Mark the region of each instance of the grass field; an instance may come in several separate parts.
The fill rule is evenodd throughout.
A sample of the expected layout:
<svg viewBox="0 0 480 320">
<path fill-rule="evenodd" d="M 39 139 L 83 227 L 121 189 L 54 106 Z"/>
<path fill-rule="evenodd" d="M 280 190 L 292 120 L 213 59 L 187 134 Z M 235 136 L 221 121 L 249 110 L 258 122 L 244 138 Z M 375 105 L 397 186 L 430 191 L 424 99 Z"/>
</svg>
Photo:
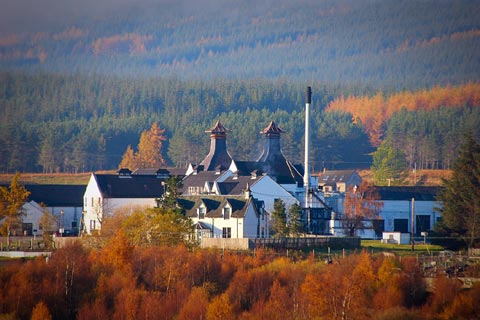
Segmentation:
<svg viewBox="0 0 480 320">
<path fill-rule="evenodd" d="M 428 244 L 418 243 L 414 244 L 414 250 L 413 252 L 411 244 L 406 245 L 392 244 L 385 244 L 378 240 L 361 240 L 361 248 L 373 253 L 380 252 L 390 252 L 394 253 L 398 255 L 404 255 L 429 254 L 433 252 L 438 252 L 446 250 L 441 246 Z"/>
<path fill-rule="evenodd" d="M 70 174 L 64 173 L 50 174 L 28 173 L 21 173 L 19 181 L 23 184 L 58 184 L 81 185 L 87 185 L 90 177 L 91 173 Z M 14 174 L 0 174 L 0 184 L 10 184 Z"/>
</svg>

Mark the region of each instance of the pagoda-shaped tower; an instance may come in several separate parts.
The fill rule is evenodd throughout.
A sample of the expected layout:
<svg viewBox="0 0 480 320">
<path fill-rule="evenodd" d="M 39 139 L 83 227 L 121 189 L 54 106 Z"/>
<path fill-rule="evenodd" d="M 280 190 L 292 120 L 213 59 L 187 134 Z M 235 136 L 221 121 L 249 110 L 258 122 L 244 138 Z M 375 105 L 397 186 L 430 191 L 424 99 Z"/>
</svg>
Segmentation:
<svg viewBox="0 0 480 320">
<path fill-rule="evenodd" d="M 200 166 L 203 166 L 204 171 L 214 171 L 219 169 L 224 170 L 228 169 L 232 161 L 230 154 L 228 153 L 226 141 L 227 132 L 230 131 L 221 124 L 220 120 L 218 120 L 213 128 L 212 128 L 204 132 L 210 133 L 211 139 L 210 151 L 200 164 Z"/>
<path fill-rule="evenodd" d="M 281 135 L 284 131 L 276 125 L 274 121 L 271 121 L 269 125 L 259 132 L 264 135 L 264 142 L 263 153 L 257 161 L 265 172 L 276 179 L 277 182 L 281 184 L 288 183 L 286 184 L 297 183 L 302 180 L 301 176 L 295 167 L 286 159 L 281 150 L 281 146 L 280 141 Z"/>
</svg>

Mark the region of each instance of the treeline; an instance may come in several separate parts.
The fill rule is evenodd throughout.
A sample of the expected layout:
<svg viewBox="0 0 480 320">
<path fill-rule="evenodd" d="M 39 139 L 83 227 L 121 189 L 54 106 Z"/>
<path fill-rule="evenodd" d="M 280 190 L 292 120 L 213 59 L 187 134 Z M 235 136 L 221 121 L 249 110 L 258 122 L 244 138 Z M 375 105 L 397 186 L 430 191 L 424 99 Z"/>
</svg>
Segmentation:
<svg viewBox="0 0 480 320">
<path fill-rule="evenodd" d="M 303 163 L 305 91 L 307 84 L 291 83 L 281 80 L 229 81 L 225 80 L 199 81 L 193 80 L 185 81 L 174 78 L 123 78 L 100 76 L 69 76 L 40 73 L 33 75 L 14 73 L 0 73 L 0 172 L 81 172 L 117 168 L 128 145 L 137 146 L 142 132 L 148 129 L 156 122 L 166 138 L 160 151 L 167 165 L 184 166 L 188 163 L 198 164 L 209 151 L 209 136 L 205 132 L 219 119 L 230 130 L 227 143 L 233 158 L 241 160 L 256 160 L 261 153 L 262 137 L 259 133 L 272 119 L 286 132 L 282 136 L 282 151 L 293 163 Z M 408 166 L 422 168 L 449 168 L 456 154 L 457 141 L 469 130 L 480 138 L 479 118 L 480 86 L 476 83 L 413 92 L 409 91 L 388 95 L 364 92 L 354 88 L 326 85 L 318 82 L 313 84 L 313 106 L 311 110 L 311 163 L 314 170 L 370 167 L 371 153 L 380 141 L 387 139 L 404 152 Z"/>
<path fill-rule="evenodd" d="M 435 87 L 429 90 L 399 92 L 388 96 L 381 93 L 369 96 L 351 96 L 336 98 L 328 105 L 327 110 L 335 110 L 350 113 L 354 122 L 362 122 L 372 144 L 378 147 L 383 140 L 388 143 L 403 154 L 407 168 L 415 169 L 450 169 L 456 154 L 458 146 L 467 132 L 471 132 L 476 139 L 480 139 L 480 132 L 478 125 L 480 118 L 480 83 L 469 83 L 464 85 L 452 87 Z"/>
<path fill-rule="evenodd" d="M 188 162 L 199 163 L 209 151 L 209 136 L 204 132 L 219 119 L 231 130 L 228 139 L 229 150 L 236 159 L 253 160 L 260 154 L 261 136 L 259 132 L 273 119 L 287 132 L 282 139 L 285 155 L 294 162 L 302 163 L 305 95 L 306 85 L 288 83 L 284 81 L 183 81 L 173 78 L 131 79 L 95 76 L 66 76 L 47 74 L 32 75 L 3 73 L 0 77 L 0 172 L 20 171 L 27 172 L 77 172 L 117 168 L 128 145 L 137 146 L 141 132 L 149 128 L 156 121 L 168 139 L 161 151 L 168 163 L 183 166 Z M 323 108 L 341 88 L 332 86 L 328 87 L 319 83 L 313 88 L 315 105 L 312 111 L 313 125 L 319 129 L 313 144 L 319 152 L 315 160 L 317 164 L 356 162 L 368 164 L 371 148 L 361 126 L 352 124 L 350 115 L 340 112 L 323 113 Z M 341 148 L 332 148 L 332 142 L 345 141 Z M 352 158 L 350 146 L 357 151 Z"/>
<path fill-rule="evenodd" d="M 334 258 L 332 264 L 326 264 L 310 255 L 292 255 L 288 258 L 276 256 L 275 252 L 259 250 L 241 253 L 199 249 L 192 250 L 182 246 L 170 247 L 164 246 L 142 247 L 132 245 L 124 234 L 118 233 L 101 249 L 89 249 L 78 242 L 58 250 L 47 260 L 43 257 L 24 262 L 20 261 L 0 267 L 0 316 L 5 319 L 213 319 L 310 319 L 317 318 L 340 319 L 399 319 L 478 318 L 479 312 L 480 286 L 476 285 L 465 291 L 457 280 L 439 276 L 433 279 L 433 292 L 429 292 L 422 270 L 415 257 L 393 258 L 363 253 Z"/>
<path fill-rule="evenodd" d="M 437 85 L 457 84 L 478 80 L 480 65 L 478 57 L 480 28 L 478 2 L 471 0 L 458 2 L 429 0 L 420 2 L 398 1 L 305 0 L 293 3 L 287 0 L 265 1 L 260 5 L 249 5 L 232 0 L 208 2 L 202 5 L 187 0 L 176 3 L 157 3 L 138 1 L 133 4 L 119 3 L 107 10 L 95 2 L 95 7 L 76 8 L 84 14 L 72 13 L 67 21 L 58 13 L 59 19 L 42 20 L 40 14 L 34 28 L 28 30 L 30 23 L 24 25 L 25 31 L 0 36 L 0 70 L 46 71 L 71 74 L 77 72 L 85 74 L 94 73 L 133 76 L 177 76 L 183 79 L 207 79 L 226 78 L 230 79 L 285 78 L 295 81 L 315 80 L 326 82 L 377 88 L 389 92 L 406 89 L 412 90 Z M 51 15 L 55 16 L 57 9 L 52 6 Z"/>
</svg>

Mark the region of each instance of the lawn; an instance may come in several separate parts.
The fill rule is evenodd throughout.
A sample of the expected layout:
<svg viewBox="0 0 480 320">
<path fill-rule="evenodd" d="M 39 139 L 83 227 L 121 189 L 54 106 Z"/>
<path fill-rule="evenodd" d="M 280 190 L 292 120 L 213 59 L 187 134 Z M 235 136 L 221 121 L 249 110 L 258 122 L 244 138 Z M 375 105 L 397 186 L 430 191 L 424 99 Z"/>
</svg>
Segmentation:
<svg viewBox="0 0 480 320">
<path fill-rule="evenodd" d="M 361 248 L 373 253 L 382 252 L 390 252 L 394 253 L 398 255 L 404 255 L 429 254 L 433 252 L 437 252 L 444 251 L 444 247 L 436 245 L 419 243 L 415 243 L 413 252 L 411 244 L 406 245 L 394 244 L 385 244 L 378 240 L 361 240 Z"/>
</svg>

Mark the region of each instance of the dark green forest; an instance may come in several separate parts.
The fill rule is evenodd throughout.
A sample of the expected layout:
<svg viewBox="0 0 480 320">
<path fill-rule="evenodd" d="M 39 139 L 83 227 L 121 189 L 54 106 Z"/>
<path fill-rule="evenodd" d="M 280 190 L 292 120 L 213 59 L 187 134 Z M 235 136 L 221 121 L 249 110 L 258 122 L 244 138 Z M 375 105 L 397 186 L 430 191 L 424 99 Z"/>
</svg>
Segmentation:
<svg viewBox="0 0 480 320">
<path fill-rule="evenodd" d="M 128 145 L 137 146 L 141 132 L 150 128 L 152 122 L 158 122 L 168 140 L 161 151 L 169 165 L 184 166 L 188 163 L 198 163 L 208 154 L 210 139 L 205 130 L 210 129 L 218 118 L 230 131 L 227 142 L 231 155 L 237 160 L 256 160 L 260 154 L 262 137 L 259 132 L 273 119 L 285 132 L 282 138 L 283 153 L 294 163 L 303 163 L 305 84 L 263 80 L 223 81 L 184 81 L 173 78 L 132 79 L 120 77 L 40 74 L 33 75 L 1 73 L 0 80 L 0 172 L 79 172 L 117 168 Z M 471 131 L 479 138 L 480 113 L 476 100 L 468 105 L 430 110 L 399 111 L 385 123 L 385 138 L 406 154 L 406 165 L 412 167 L 413 162 L 418 162 L 419 168 L 448 168 L 454 159 L 456 146 L 466 131 Z M 312 162 L 313 170 L 347 168 L 364 168 L 370 166 L 373 148 L 361 120 L 355 122 L 350 113 L 332 110 L 327 112 L 325 108 L 343 89 L 318 84 L 314 87 L 313 106 L 311 113 L 312 131 Z"/>
<path fill-rule="evenodd" d="M 116 168 L 128 145 L 136 146 L 142 131 L 149 129 L 153 122 L 158 122 L 168 139 L 162 152 L 171 165 L 184 166 L 187 162 L 199 163 L 209 151 L 209 136 L 206 132 L 218 118 L 231 130 L 228 139 L 229 152 L 238 160 L 254 160 L 260 155 L 261 137 L 260 132 L 272 119 L 286 131 L 282 139 L 284 153 L 293 161 L 301 164 L 303 153 L 304 110 L 305 103 L 304 98 L 305 85 L 282 82 L 260 81 L 218 81 L 214 82 L 186 81 L 175 79 L 132 79 L 97 76 L 63 76 L 48 74 L 25 75 L 4 73 L 0 75 L 0 103 L 3 107 L 0 111 L 0 170 L 4 172 L 20 171 L 67 172 L 77 172 Z M 321 166 L 325 162 L 338 163 L 355 162 L 361 164 L 370 162 L 368 154 L 372 149 L 361 125 L 354 125 L 349 114 L 338 112 L 323 113 L 323 107 L 334 95 L 327 93 L 337 90 L 324 88 L 314 93 L 315 105 L 312 112 L 312 123 L 318 131 L 313 142 L 316 165 Z M 345 147 L 334 146 L 340 140 Z"/>
</svg>

